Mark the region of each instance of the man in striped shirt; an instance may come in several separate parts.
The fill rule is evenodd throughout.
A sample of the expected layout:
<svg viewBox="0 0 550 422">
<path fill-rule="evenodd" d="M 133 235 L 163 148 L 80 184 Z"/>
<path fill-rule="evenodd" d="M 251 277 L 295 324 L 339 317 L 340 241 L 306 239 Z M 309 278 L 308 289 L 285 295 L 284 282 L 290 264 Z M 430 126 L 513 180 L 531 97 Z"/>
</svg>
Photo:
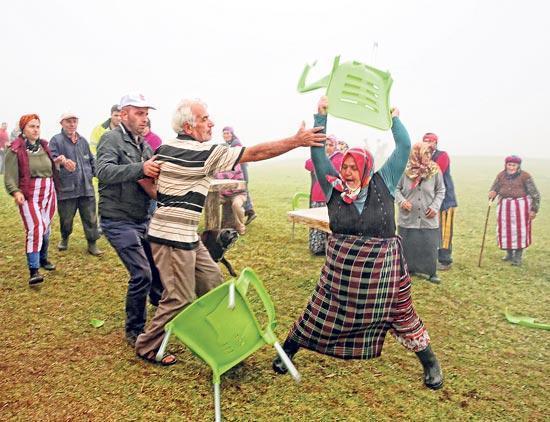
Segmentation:
<svg viewBox="0 0 550 422">
<path fill-rule="evenodd" d="M 304 123 L 294 136 L 276 141 L 263 143 L 250 147 L 230 147 L 225 144 L 210 145 L 205 143 L 211 139 L 213 123 L 208 114 L 206 105 L 199 100 L 185 100 L 179 104 L 173 116 L 172 126 L 178 137 L 163 144 L 157 151 L 157 161 L 161 169 L 158 181 L 158 207 L 150 223 L 148 234 L 154 260 L 164 287 L 164 292 L 154 317 L 146 331 L 137 338 L 136 351 L 138 356 L 152 362 L 161 344 L 164 333 L 164 326 L 184 307 L 222 282 L 221 271 L 199 239 L 197 229 L 207 194 L 215 173 L 233 170 L 237 164 L 265 160 L 282 154 L 298 147 L 323 146 L 325 135 L 318 132 L 323 128 L 305 129 Z M 163 365 L 170 365 L 176 362 L 175 356 L 167 355 L 159 362 Z"/>
</svg>

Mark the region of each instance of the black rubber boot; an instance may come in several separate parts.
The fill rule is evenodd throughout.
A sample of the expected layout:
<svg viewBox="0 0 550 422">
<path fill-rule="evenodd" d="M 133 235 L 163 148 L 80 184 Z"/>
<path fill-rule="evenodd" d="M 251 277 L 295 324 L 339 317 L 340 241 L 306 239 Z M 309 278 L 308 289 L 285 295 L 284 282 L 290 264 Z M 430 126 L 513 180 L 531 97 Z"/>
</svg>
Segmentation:
<svg viewBox="0 0 550 422">
<path fill-rule="evenodd" d="M 505 261 L 512 261 L 514 257 L 514 253 L 513 255 L 514 250 L 510 249 L 507 249 L 506 252 L 507 252 L 506 256 L 502 257 L 502 260 Z"/>
<path fill-rule="evenodd" d="M 288 356 L 291 361 L 294 356 L 298 351 L 300 346 L 292 340 L 287 339 L 283 345 L 283 349 Z M 272 367 L 275 372 L 279 374 L 286 374 L 288 371 L 287 367 L 284 364 L 281 358 L 277 355 L 275 359 L 273 360 Z"/>
<path fill-rule="evenodd" d="M 30 273 L 29 284 L 31 286 L 42 283 L 44 279 L 42 275 L 39 273 L 39 269 L 35 268 L 31 268 L 29 269 Z"/>
<path fill-rule="evenodd" d="M 514 253 L 512 261 L 512 265 L 515 266 L 521 266 L 522 262 L 522 255 L 523 249 L 518 249 L 514 250 Z"/>
<path fill-rule="evenodd" d="M 437 390 L 443 386 L 443 376 L 441 368 L 437 359 L 431 348 L 430 344 L 427 348 L 422 351 L 416 353 L 423 367 L 424 371 L 424 382 L 425 386 L 431 389 Z"/>
</svg>

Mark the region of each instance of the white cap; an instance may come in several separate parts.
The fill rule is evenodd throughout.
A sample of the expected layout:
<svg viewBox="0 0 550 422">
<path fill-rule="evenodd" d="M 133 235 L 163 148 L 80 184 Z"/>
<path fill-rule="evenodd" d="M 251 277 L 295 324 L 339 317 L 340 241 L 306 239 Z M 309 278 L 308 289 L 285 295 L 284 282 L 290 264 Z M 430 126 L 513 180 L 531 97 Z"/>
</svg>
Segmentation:
<svg viewBox="0 0 550 422">
<path fill-rule="evenodd" d="M 151 103 L 140 93 L 129 93 L 121 98 L 119 105 L 119 110 L 126 106 L 132 106 L 136 107 L 145 108 L 155 109 Z"/>
<path fill-rule="evenodd" d="M 64 120 L 72 118 L 76 118 L 76 119 L 80 118 L 74 113 L 70 112 L 64 112 L 60 117 L 59 121 L 60 123 Z"/>
</svg>

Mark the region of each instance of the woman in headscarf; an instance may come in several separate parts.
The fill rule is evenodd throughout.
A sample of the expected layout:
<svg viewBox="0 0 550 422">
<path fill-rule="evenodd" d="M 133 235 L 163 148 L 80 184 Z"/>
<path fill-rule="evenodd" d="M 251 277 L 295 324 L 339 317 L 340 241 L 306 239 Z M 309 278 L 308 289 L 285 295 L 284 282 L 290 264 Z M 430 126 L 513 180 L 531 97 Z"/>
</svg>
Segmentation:
<svg viewBox="0 0 550 422">
<path fill-rule="evenodd" d="M 12 143 L 6 154 L 5 185 L 7 192 L 12 195 L 16 204 L 19 208 L 26 234 L 26 247 L 27 261 L 30 273 L 29 285 L 33 285 L 43 282 L 43 277 L 39 272 L 40 266 L 46 270 L 54 270 L 55 266 L 48 259 L 48 250 L 51 222 L 56 210 L 56 193 L 54 183 L 58 176 L 54 161 L 50 152 L 47 141 L 40 139 L 40 117 L 35 114 L 29 114 L 21 117 L 19 122 L 20 134 Z M 65 156 L 60 156 L 55 160 L 61 163 L 65 160 Z"/>
<path fill-rule="evenodd" d="M 326 207 L 326 201 L 324 193 L 318 181 L 314 170 L 313 161 L 309 158 L 305 163 L 305 168 L 310 172 L 311 176 L 310 201 L 310 208 Z M 324 255 L 327 236 L 325 232 L 315 229 L 310 229 L 309 234 L 309 248 L 312 254 L 317 255 Z M 343 155 L 342 151 L 338 150 L 337 146 L 339 142 L 333 135 L 328 135 L 325 145 L 325 151 L 334 168 L 340 168 L 341 166 Z"/>
<path fill-rule="evenodd" d="M 399 207 L 398 226 L 398 232 L 402 239 L 403 249 L 409 272 L 423 274 L 433 283 L 441 283 L 436 273 L 437 269 L 439 238 L 439 222 L 438 215 L 441 204 L 445 196 L 445 187 L 443 177 L 438 165 L 431 159 L 433 150 L 430 144 L 424 142 L 420 142 L 413 145 L 404 173 L 397 185 L 395 193 L 395 201 Z"/>
<path fill-rule="evenodd" d="M 392 130 L 396 145 L 395 150 L 379 171 L 375 172 L 372 155 L 364 148 L 352 148 L 345 153 L 341 168 L 336 171 L 321 147 L 310 148 L 317 176 L 327 200 L 331 233 L 327 243 L 326 261 L 321 271 L 320 279 L 306 308 L 291 329 L 283 347 L 291 359 L 301 347 L 342 359 L 368 359 L 380 356 L 386 333 L 389 329 L 399 343 L 417 355 L 424 369 L 424 382 L 427 387 L 438 390 L 444 383 L 440 366 L 430 346 L 430 338 L 424 325 L 416 313 L 412 304 L 410 279 L 401 249 L 400 239 L 395 235 L 394 202 L 393 193 L 405 167 L 410 149 L 410 140 L 406 130 L 399 119 L 399 112 L 394 108 Z M 327 98 L 323 97 L 319 103 L 318 113 L 315 117 L 315 126 L 326 126 Z M 288 370 L 278 356 L 272 363 L 276 373 L 284 373 Z"/>
<path fill-rule="evenodd" d="M 538 212 L 540 203 L 540 195 L 530 174 L 520 168 L 522 161 L 520 157 L 514 155 L 506 157 L 504 170 L 498 174 L 491 188 L 488 196 L 491 201 L 498 195 L 499 199 L 497 211 L 497 241 L 499 248 L 508 251 L 502 259 L 511 263 L 516 266 L 521 266 L 523 249 L 527 248 L 532 242 L 531 232 L 532 222 Z"/>
<path fill-rule="evenodd" d="M 249 182 L 248 167 L 248 163 L 241 163 L 241 169 L 244 176 L 244 180 L 246 181 L 247 187 L 246 191 L 247 197 L 246 201 L 244 205 L 244 209 L 246 218 L 245 225 L 247 225 L 253 221 L 257 216 L 254 210 L 252 201 L 249 190 Z M 239 147 L 243 145 L 237 136 L 236 136 L 233 127 L 225 126 L 222 131 L 224 141 L 231 147 Z"/>
</svg>

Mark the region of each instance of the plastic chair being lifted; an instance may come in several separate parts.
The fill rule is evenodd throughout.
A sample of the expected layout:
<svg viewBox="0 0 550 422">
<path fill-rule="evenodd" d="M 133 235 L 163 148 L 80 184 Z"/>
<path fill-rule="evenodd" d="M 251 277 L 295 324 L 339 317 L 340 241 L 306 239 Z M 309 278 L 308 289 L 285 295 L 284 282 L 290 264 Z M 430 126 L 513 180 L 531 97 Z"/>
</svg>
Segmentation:
<svg viewBox="0 0 550 422">
<path fill-rule="evenodd" d="M 292 203 L 291 203 L 293 211 L 297 209 L 299 205 L 300 200 L 305 199 L 309 202 L 310 198 L 310 195 L 306 193 L 302 192 L 298 192 L 296 193 L 295 193 L 292 199 Z M 295 231 L 295 222 L 292 222 L 292 237 L 290 238 L 294 239 Z M 308 206 L 309 208 L 309 203 Z"/>
<path fill-rule="evenodd" d="M 273 303 L 262 282 L 250 268 L 245 268 L 237 280 L 232 279 L 222 284 L 199 298 L 182 311 L 165 326 L 166 333 L 156 358 L 160 360 L 164 354 L 170 336 L 174 335 L 196 355 L 208 364 L 212 368 L 215 400 L 215 421 L 221 421 L 221 402 L 220 381 L 221 375 L 245 359 L 266 344 L 273 345 L 295 380 L 300 382 L 300 375 L 280 345 L 273 331 L 276 325 L 275 313 Z M 262 329 L 246 297 L 249 284 L 255 289 L 264 306 L 267 316 L 267 326 Z"/>
<path fill-rule="evenodd" d="M 312 66 L 306 65 L 298 84 L 298 91 L 302 93 L 325 87 L 327 88 L 326 94 L 329 99 L 328 113 L 334 116 L 370 126 L 383 130 L 391 129 L 392 122 L 389 101 L 389 95 L 393 80 L 389 72 L 385 72 L 357 61 L 352 61 L 339 64 L 340 56 L 337 56 L 334 60 L 331 73 L 315 83 L 306 86 L 306 78 Z"/>
</svg>

